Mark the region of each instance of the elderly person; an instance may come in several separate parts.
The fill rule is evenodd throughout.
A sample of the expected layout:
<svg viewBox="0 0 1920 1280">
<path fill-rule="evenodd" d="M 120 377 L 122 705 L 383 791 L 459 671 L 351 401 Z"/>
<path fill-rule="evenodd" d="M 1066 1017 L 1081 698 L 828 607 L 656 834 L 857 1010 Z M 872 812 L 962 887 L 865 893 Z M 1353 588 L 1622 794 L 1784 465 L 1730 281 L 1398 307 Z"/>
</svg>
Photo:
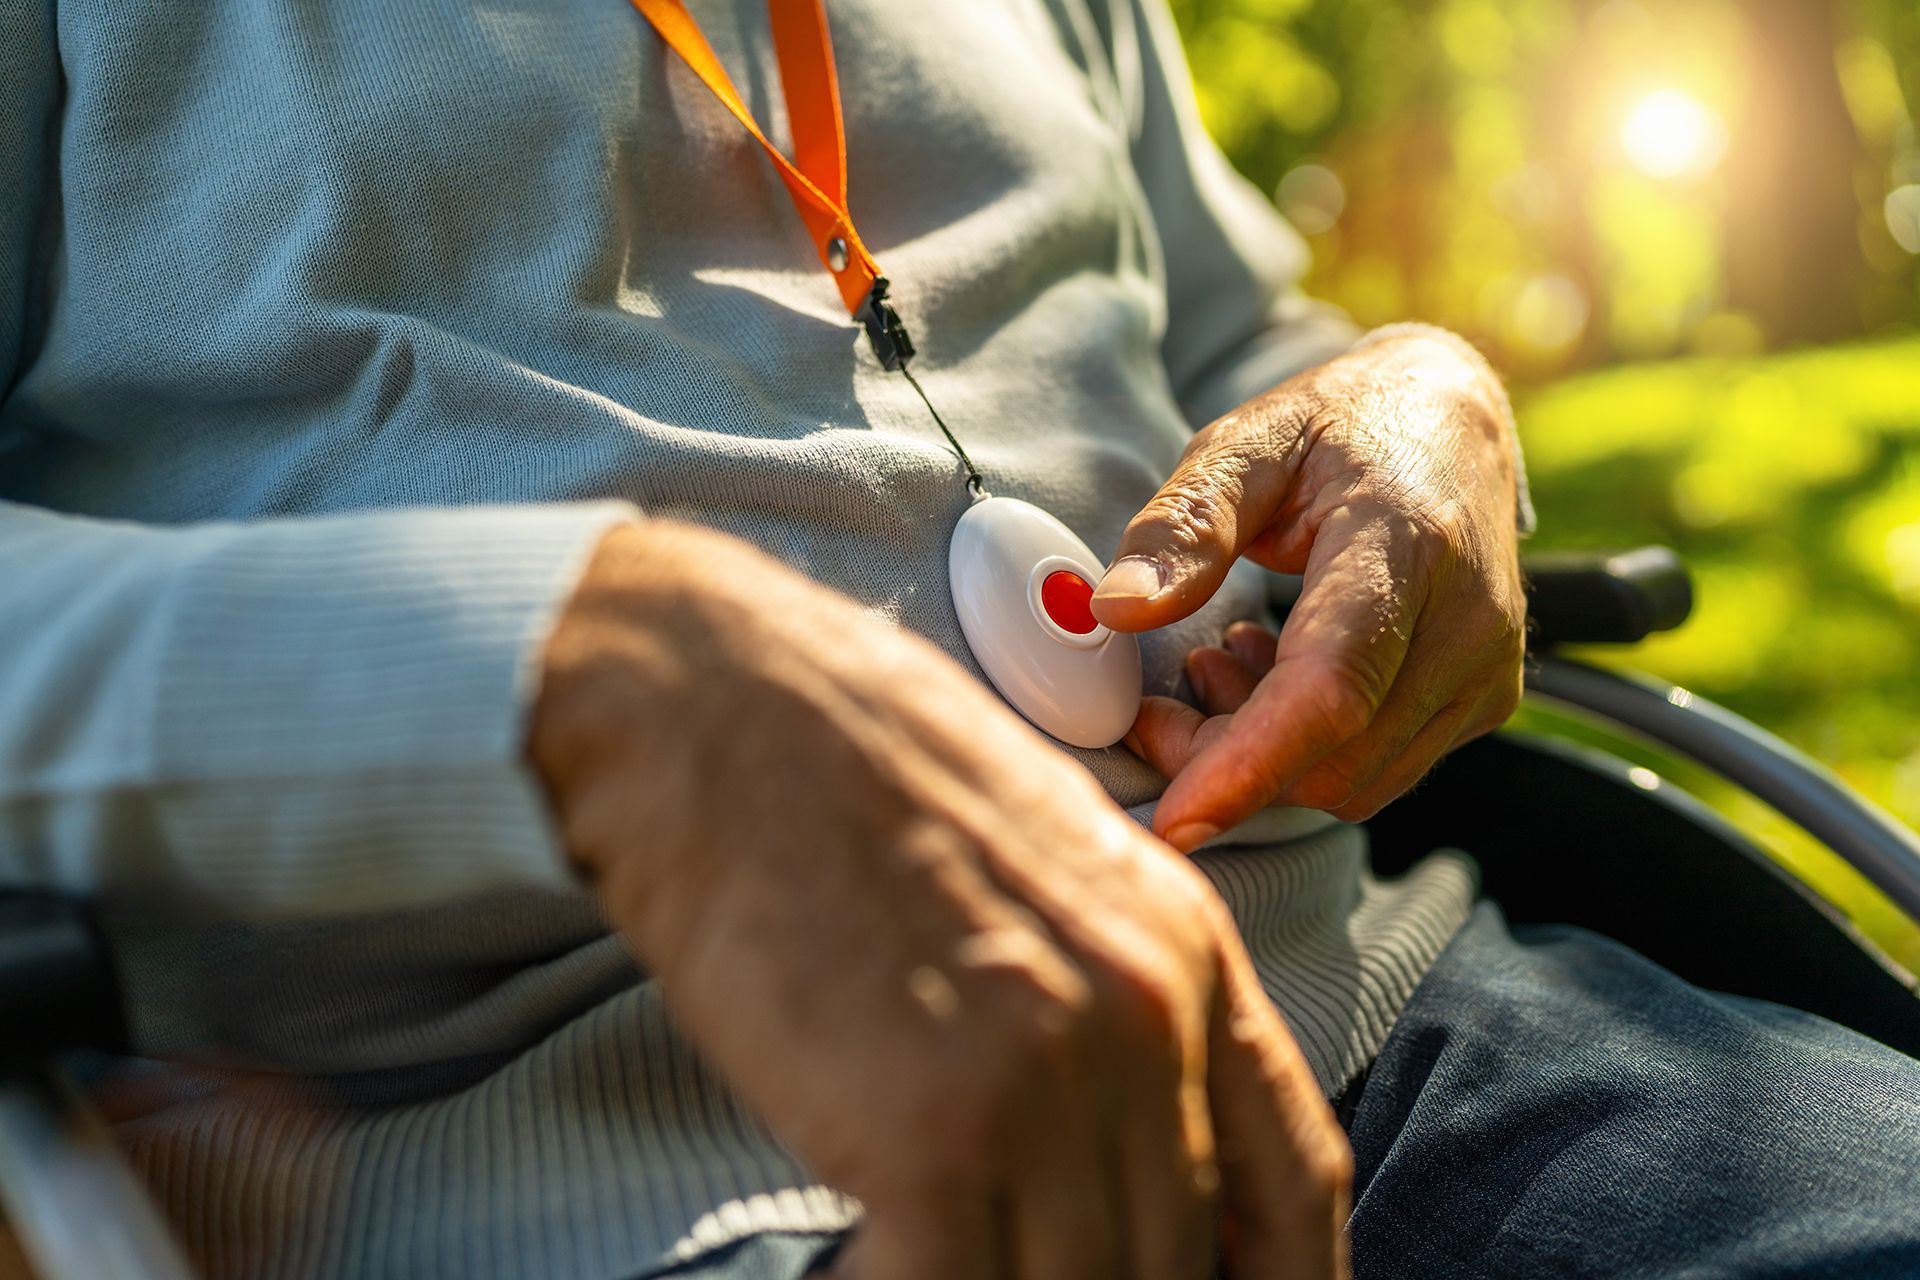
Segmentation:
<svg viewBox="0 0 1920 1280">
<path fill-rule="evenodd" d="M 863 1277 L 1205 1277 L 1283 1277 L 1361 1274 L 1907 1273 L 1920 1262 L 1911 1152 L 1920 1148 L 1920 1072 L 1890 1051 L 1795 1013 L 1709 997 L 1586 934 L 1509 937 L 1459 854 L 1437 854 L 1396 884 L 1370 878 L 1358 819 L 1515 704 L 1523 611 L 1514 544 L 1527 510 L 1501 387 L 1465 343 L 1417 326 L 1361 336 L 1298 294 L 1299 243 L 1201 136 L 1171 24 L 1154 0 L 832 1 L 830 33 L 807 0 L 626 2 L 16 0 L 0 24 L 0 878 L 89 896 L 120 953 L 137 1050 L 199 1071 L 153 1073 L 119 1130 L 202 1266 L 214 1277 Z M 1070 749 L 1027 724 L 985 683 L 950 594 L 948 546 L 975 467 L 986 491 L 1043 508 L 1112 566 L 1077 608 L 1142 653 L 1144 700 L 1123 745 Z M 1266 604 L 1267 571 L 1305 575 L 1302 600 L 1276 637 Z M 843 153 L 849 200 L 821 179 Z"/>
</svg>

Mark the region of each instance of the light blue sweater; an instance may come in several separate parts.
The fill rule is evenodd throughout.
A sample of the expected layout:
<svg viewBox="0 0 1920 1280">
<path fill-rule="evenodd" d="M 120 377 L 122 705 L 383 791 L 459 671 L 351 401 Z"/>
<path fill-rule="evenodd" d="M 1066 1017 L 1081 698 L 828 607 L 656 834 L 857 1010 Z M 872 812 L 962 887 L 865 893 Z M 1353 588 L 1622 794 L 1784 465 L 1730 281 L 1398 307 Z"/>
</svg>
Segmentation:
<svg viewBox="0 0 1920 1280">
<path fill-rule="evenodd" d="M 538 646 L 599 533 L 644 509 L 743 536 L 969 661 L 947 597 L 944 544 L 965 499 L 957 465 L 905 384 L 873 364 L 760 152 L 620 0 L 9 0 L 0 17 L 0 880 L 92 896 L 121 953 L 137 1044 L 148 1055 L 263 1073 L 272 1089 L 173 1102 L 124 1129 L 189 1242 L 216 1275 L 619 1277 L 763 1224 L 835 1226 L 853 1209 L 808 1178 L 675 1040 L 658 1000 L 565 873 L 520 748 Z M 923 349 L 916 368 L 997 491 L 1046 505 L 1105 555 L 1200 422 L 1351 342 L 1349 328 L 1296 293 L 1300 244 L 1203 140 L 1167 19 L 1155 0 L 829 0 L 847 109 L 853 208 Z M 1368 879 L 1357 833 L 1281 812 L 1205 857 L 1325 1085 L 1335 1089 L 1375 1052 L 1396 1009 L 1467 909 L 1471 874 L 1440 859 L 1394 887 Z M 693 7 L 755 112 L 786 142 L 762 5 L 700 0 Z M 1208 609 L 1144 643 L 1150 689 L 1175 691 L 1185 651 L 1265 609 L 1260 575 L 1238 571 Z M 1150 806 L 1160 781 L 1120 750 L 1078 753 L 1125 806 Z"/>
</svg>

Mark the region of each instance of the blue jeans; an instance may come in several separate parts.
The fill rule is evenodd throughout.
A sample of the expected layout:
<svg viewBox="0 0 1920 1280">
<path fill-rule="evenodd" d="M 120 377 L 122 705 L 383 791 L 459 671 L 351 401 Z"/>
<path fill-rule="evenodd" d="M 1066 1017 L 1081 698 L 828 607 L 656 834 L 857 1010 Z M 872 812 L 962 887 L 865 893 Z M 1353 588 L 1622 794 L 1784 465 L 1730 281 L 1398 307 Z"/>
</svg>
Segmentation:
<svg viewBox="0 0 1920 1280">
<path fill-rule="evenodd" d="M 1702 992 L 1607 938 L 1567 927 L 1506 928 L 1496 908 L 1483 903 L 1416 991 L 1364 1085 L 1350 1123 L 1356 1158 L 1356 1201 L 1350 1225 L 1356 1276 L 1829 1276 L 1865 1279 L 1920 1276 L 1920 1063 L 1817 1017 L 1769 1004 Z"/>
<path fill-rule="evenodd" d="M 1342 1101 L 1356 1156 L 1355 1208 L 1349 1225 L 1356 1277 L 1450 1277 L 1920 1277 L 1920 1063 L 1816 1017 L 1769 1004 L 1702 992 L 1610 940 L 1566 926 L 1508 930 L 1496 907 L 1483 903 L 1419 986 L 1363 1085 Z M 836 1243 L 828 1237 L 765 1236 L 673 1273 L 677 1280 L 796 1280 Z"/>
</svg>

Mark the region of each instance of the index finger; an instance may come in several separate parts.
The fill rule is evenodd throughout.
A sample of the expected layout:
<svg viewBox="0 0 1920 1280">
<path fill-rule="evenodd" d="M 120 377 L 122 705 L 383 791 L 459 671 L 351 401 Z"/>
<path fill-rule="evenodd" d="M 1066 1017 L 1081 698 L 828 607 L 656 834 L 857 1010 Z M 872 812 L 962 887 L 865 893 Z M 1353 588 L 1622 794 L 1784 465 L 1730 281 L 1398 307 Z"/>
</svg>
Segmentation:
<svg viewBox="0 0 1920 1280">
<path fill-rule="evenodd" d="M 1196 435 L 1169 479 L 1126 527 L 1111 567 L 1097 585 L 1091 606 L 1096 617 L 1111 629 L 1133 632 L 1165 626 L 1191 614 L 1214 594 L 1238 557 L 1273 521 L 1287 495 L 1298 460 L 1292 453 L 1275 450 L 1271 425 L 1256 411 L 1245 410 L 1215 422 Z"/>
<path fill-rule="evenodd" d="M 1329 516 L 1319 529 L 1307 564 L 1303 591 L 1282 629 L 1273 666 L 1216 738 L 1171 782 L 1156 811 L 1153 829 L 1177 847 L 1188 850 L 1275 800 L 1291 782 L 1370 725 L 1401 668 L 1425 590 L 1424 582 L 1408 578 L 1400 566 L 1415 561 L 1404 552 L 1415 531 L 1389 516 L 1346 508 Z"/>
</svg>

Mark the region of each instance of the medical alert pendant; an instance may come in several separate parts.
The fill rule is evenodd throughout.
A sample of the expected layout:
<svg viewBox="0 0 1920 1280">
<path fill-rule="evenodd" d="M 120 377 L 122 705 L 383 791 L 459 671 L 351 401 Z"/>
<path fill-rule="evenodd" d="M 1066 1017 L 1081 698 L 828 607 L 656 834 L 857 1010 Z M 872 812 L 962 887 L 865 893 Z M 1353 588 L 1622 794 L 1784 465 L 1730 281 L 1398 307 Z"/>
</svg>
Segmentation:
<svg viewBox="0 0 1920 1280">
<path fill-rule="evenodd" d="M 954 529 L 948 558 L 954 599 L 966 640 L 992 683 L 1028 719 L 1066 744 L 1102 748 L 1117 742 L 1132 724 L 1141 698 L 1141 663 L 1134 637 L 1111 632 L 1094 621 L 1089 604 L 1101 564 L 1074 533 L 1048 513 L 1022 501 L 986 496 L 978 470 L 908 367 L 916 351 L 905 326 L 887 299 L 889 284 L 855 230 L 847 199 L 845 130 L 824 4 L 768 0 L 783 91 L 796 139 L 795 160 L 780 152 L 759 127 L 682 0 L 631 0 L 634 6 L 762 147 L 779 173 L 851 316 L 864 327 L 878 363 L 905 376 L 966 469 L 968 487 L 975 500 Z"/>
<path fill-rule="evenodd" d="M 957 522 L 950 542 L 949 569 L 953 600 L 966 641 L 995 688 L 1030 721 L 1059 740 L 1077 747 L 1098 748 L 1115 744 L 1133 724 L 1142 696 L 1142 667 L 1135 637 L 1111 631 L 1095 620 L 1089 607 L 1094 585 L 1102 574 L 1101 562 L 1067 526 L 1040 508 L 1017 499 L 979 496 Z"/>
</svg>

